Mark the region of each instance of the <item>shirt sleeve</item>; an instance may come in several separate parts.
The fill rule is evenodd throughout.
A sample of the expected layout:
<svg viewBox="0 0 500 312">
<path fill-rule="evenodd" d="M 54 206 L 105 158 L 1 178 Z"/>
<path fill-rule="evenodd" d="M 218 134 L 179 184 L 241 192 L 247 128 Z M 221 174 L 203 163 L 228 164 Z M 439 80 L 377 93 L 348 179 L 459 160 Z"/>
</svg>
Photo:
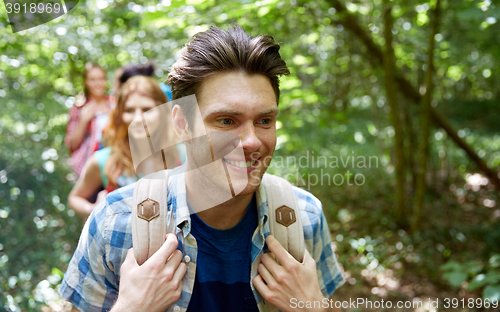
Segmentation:
<svg viewBox="0 0 500 312">
<path fill-rule="evenodd" d="M 324 296 L 329 298 L 332 296 L 336 289 L 343 285 L 345 281 L 338 264 L 335 253 L 332 248 L 332 244 L 330 236 L 330 231 L 324 213 L 321 211 L 319 223 L 318 224 L 314 236 L 313 257 L 316 261 L 319 283 Z"/>
<path fill-rule="evenodd" d="M 302 217 L 302 223 L 304 230 L 304 236 L 306 247 L 313 258 L 316 262 L 317 274 L 319 285 L 322 292 L 325 297 L 331 297 L 337 288 L 344 284 L 345 281 L 343 277 L 333 249 L 329 227 L 323 211 L 321 202 L 315 197 L 307 191 L 294 187 Z"/>
<path fill-rule="evenodd" d="M 105 236 L 106 213 L 108 209 L 108 204 L 106 200 L 97 206 L 89 217 L 84 227 L 76 250 L 71 260 L 59 290 L 61 296 L 65 298 L 81 311 L 109 311 L 118 297 L 118 288 L 117 278 L 114 272 L 110 269 L 109 264 L 106 258 L 106 250 L 109 245 Z"/>
</svg>

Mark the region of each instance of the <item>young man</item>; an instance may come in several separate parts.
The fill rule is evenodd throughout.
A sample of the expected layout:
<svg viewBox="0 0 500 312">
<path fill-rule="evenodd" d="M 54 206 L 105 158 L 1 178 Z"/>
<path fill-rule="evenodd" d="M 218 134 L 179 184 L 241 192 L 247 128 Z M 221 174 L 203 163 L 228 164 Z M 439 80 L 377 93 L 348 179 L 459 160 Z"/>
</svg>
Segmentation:
<svg viewBox="0 0 500 312">
<path fill-rule="evenodd" d="M 300 210 L 306 248 L 303 262 L 299 263 L 269 233 L 268 210 L 265 190 L 260 183 L 273 155 L 276 143 L 276 123 L 279 96 L 278 75 L 290 74 L 279 54 L 279 47 L 269 35 L 252 38 L 237 26 L 226 31 L 213 27 L 208 31 L 195 35 L 181 52 L 169 75 L 174 101 L 195 94 L 200 113 L 193 113 L 183 105 L 175 105 L 173 109 L 173 122 L 179 137 L 187 143 L 187 163 L 170 172 L 167 200 L 175 215 L 175 223 L 183 238 L 180 247 L 176 235 L 168 234 L 162 247 L 139 267 L 132 251 L 131 214 L 134 184 L 113 192 L 95 209 L 87 222 L 60 289 L 61 294 L 82 311 L 190 311 L 330 311 L 324 305 L 318 306 L 318 302 L 325 302 L 344 281 L 332 250 L 329 230 L 319 200 L 304 190 L 293 188 Z M 228 142 L 236 137 L 234 149 L 242 152 L 223 156 L 225 172 L 206 166 L 207 153 L 214 160 L 214 149 L 203 144 L 195 146 L 193 138 L 208 135 L 214 146 L 220 133 L 228 135 L 222 141 Z M 227 179 L 231 175 L 231 196 L 222 201 L 217 190 L 227 188 Z M 301 308 L 315 302 L 314 309 Z M 270 252 L 265 253 L 265 244 Z"/>
</svg>

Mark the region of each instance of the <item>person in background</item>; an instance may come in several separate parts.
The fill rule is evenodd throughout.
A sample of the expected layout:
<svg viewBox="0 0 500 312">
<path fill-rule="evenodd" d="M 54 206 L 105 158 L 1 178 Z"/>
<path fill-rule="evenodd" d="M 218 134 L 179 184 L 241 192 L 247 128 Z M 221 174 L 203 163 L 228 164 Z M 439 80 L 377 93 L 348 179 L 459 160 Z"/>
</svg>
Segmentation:
<svg viewBox="0 0 500 312">
<path fill-rule="evenodd" d="M 66 131 L 65 144 L 71 152 L 70 163 L 76 174 L 80 176 L 83 168 L 88 159 L 93 153 L 99 145 L 102 138 L 102 132 L 108 121 L 109 113 L 114 102 L 112 98 L 106 95 L 106 72 L 99 66 L 91 63 L 87 63 L 83 74 L 84 82 L 84 94 L 78 96 L 76 101 L 69 111 L 69 120 Z"/>
<path fill-rule="evenodd" d="M 112 94 L 116 96 L 122 84 L 120 81 L 120 79 L 124 72 L 123 69 L 123 67 L 121 67 L 117 69 L 114 74 L 114 78 L 113 85 L 111 89 Z"/>
<path fill-rule="evenodd" d="M 81 177 L 77 181 L 68 198 L 69 206 L 82 216 L 86 218 L 94 208 L 109 192 L 137 181 L 139 175 L 158 171 L 164 169 L 164 163 L 156 161 L 138 168 L 138 175 L 134 169 L 129 142 L 129 133 L 135 137 L 146 137 L 146 133 L 141 121 L 141 114 L 159 105 L 166 103 L 167 99 L 155 80 L 149 77 L 141 76 L 133 76 L 119 89 L 116 99 L 116 105 L 110 114 L 110 121 L 104 132 L 104 141 L 107 147 L 95 152 L 89 159 Z M 173 168 L 182 164 L 181 150 L 177 150 L 173 153 L 166 154 L 166 163 L 168 168 Z M 98 194 L 95 205 L 87 199 L 101 187 L 105 189 Z M 167 124 L 167 132 L 176 137 L 172 124 Z M 161 123 L 165 121 L 153 120 L 153 125 Z M 168 116 L 167 120 L 171 120 L 170 110 L 167 110 Z"/>
<path fill-rule="evenodd" d="M 145 76 L 152 77 L 155 71 L 154 64 L 150 63 L 144 64 L 136 64 L 130 63 L 120 68 L 120 75 L 115 82 L 118 89 L 130 78 L 136 75 L 141 75 Z M 159 85 L 161 89 L 167 98 L 168 102 L 172 100 L 172 94 L 170 86 L 166 84 L 161 82 Z M 117 73 L 118 76 L 118 70 Z"/>
</svg>

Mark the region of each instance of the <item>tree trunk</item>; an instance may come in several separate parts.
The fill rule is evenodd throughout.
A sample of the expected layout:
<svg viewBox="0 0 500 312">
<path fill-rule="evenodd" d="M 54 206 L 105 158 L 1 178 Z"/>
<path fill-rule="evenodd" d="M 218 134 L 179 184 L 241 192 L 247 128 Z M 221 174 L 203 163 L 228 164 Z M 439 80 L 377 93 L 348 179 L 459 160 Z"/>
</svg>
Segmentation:
<svg viewBox="0 0 500 312">
<path fill-rule="evenodd" d="M 425 197 L 427 165 L 429 158 L 429 150 L 430 116 L 433 87 L 433 79 L 434 65 L 433 60 L 435 41 L 434 37 L 436 33 L 439 20 L 440 6 L 440 0 L 437 0 L 432 20 L 430 25 L 429 44 L 427 54 L 427 66 L 425 75 L 426 91 L 422 99 L 422 104 L 421 127 L 420 132 L 421 134 L 419 150 L 419 163 L 417 171 L 416 188 L 415 193 L 412 222 L 411 227 L 413 233 L 418 230 L 420 226 L 420 222 L 424 204 L 424 197 Z"/>
<path fill-rule="evenodd" d="M 414 152 L 417 147 L 417 135 L 414 128 L 413 116 L 412 111 L 412 107 L 410 107 L 406 101 L 405 104 L 405 113 L 403 122 L 406 132 L 406 138 L 408 138 L 408 146 L 406 154 L 406 158 L 408 163 L 407 167 L 409 168 L 409 173 L 411 176 L 411 190 L 414 191 L 416 184 L 416 156 Z"/>
<path fill-rule="evenodd" d="M 336 10 L 342 19 L 332 21 L 337 24 L 341 24 L 345 27 L 353 32 L 363 43 L 369 52 L 369 59 L 375 67 L 383 64 L 383 52 L 380 46 L 373 41 L 371 37 L 360 25 L 355 15 L 348 12 L 344 4 L 339 0 L 327 0 Z M 500 190 L 500 178 L 495 171 L 488 167 L 487 165 L 463 139 L 459 137 L 457 133 L 449 123 L 431 106 L 430 111 L 432 120 L 440 127 L 444 129 L 449 137 L 461 148 L 465 151 L 468 156 L 477 164 L 479 168 L 496 188 Z M 412 86 L 410 82 L 399 73 L 395 73 L 395 80 L 401 92 L 415 103 L 420 104 L 422 97 L 418 91 Z"/>
<path fill-rule="evenodd" d="M 392 45 L 392 33 L 393 19 L 391 14 L 392 7 L 388 0 L 384 0 L 384 30 L 385 44 L 386 48 L 384 52 L 384 61 L 385 85 L 387 101 L 391 109 L 390 116 L 395 133 L 394 138 L 395 138 L 394 145 L 395 150 L 394 157 L 394 163 L 396 178 L 396 186 L 395 190 L 396 198 L 396 209 L 395 213 L 397 222 L 401 226 L 405 226 L 407 222 L 404 199 L 405 190 L 404 161 L 404 141 L 402 124 L 399 113 L 399 109 L 396 92 L 397 92 L 394 80 L 395 62 L 395 57 Z"/>
</svg>

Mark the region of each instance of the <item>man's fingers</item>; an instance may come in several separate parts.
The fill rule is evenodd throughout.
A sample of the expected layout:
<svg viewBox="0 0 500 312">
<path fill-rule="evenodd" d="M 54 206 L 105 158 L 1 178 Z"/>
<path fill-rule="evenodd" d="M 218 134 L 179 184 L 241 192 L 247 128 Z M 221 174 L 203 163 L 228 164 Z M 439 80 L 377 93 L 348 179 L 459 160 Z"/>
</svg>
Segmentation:
<svg viewBox="0 0 500 312">
<path fill-rule="evenodd" d="M 121 267 L 132 265 L 138 265 L 135 258 L 133 250 L 133 248 L 130 248 L 127 252 L 126 258 L 125 258 L 124 262 L 123 262 Z"/>
<path fill-rule="evenodd" d="M 270 291 L 269 287 L 266 285 L 260 274 L 258 274 L 252 281 L 253 284 L 257 290 L 261 295 L 268 294 Z"/>
<path fill-rule="evenodd" d="M 184 263 L 180 263 L 175 272 L 173 278 L 174 281 L 178 281 L 180 285 L 181 283 L 182 285 L 182 280 L 187 271 L 187 265 Z"/>
<path fill-rule="evenodd" d="M 181 254 L 183 253 L 178 250 L 175 250 L 167 261 L 164 270 L 170 270 L 173 272 L 175 272 L 181 263 L 183 255 Z"/>
<path fill-rule="evenodd" d="M 267 253 L 271 258 L 272 259 L 275 261 L 276 261 L 276 257 L 272 252 L 268 252 L 270 253 Z"/>
<path fill-rule="evenodd" d="M 302 263 L 306 266 L 314 266 L 315 269 L 316 267 L 316 263 L 315 259 L 311 256 L 307 249 L 305 249 L 305 251 L 303 261 Z"/>
<path fill-rule="evenodd" d="M 280 266 L 271 255 L 271 253 L 266 253 L 262 255 L 261 259 L 261 263 L 266 266 L 267 269 L 272 273 L 281 269 L 282 269 Z"/>
<path fill-rule="evenodd" d="M 282 266 L 287 266 L 290 262 L 295 261 L 296 261 L 283 247 L 275 237 L 271 235 L 268 235 L 266 239 L 266 243 L 268 247 L 268 248 L 276 257 L 280 264 L 284 265 Z"/>
<path fill-rule="evenodd" d="M 270 285 L 275 283 L 275 279 L 265 266 L 265 265 L 261 263 L 258 267 L 258 271 L 264 281 L 267 285 Z"/>
<path fill-rule="evenodd" d="M 160 249 L 153 254 L 145 263 L 160 263 L 164 264 L 167 263 L 167 260 L 176 249 L 178 244 L 176 235 L 170 233 L 166 235 L 166 240 L 160 248 Z"/>
</svg>

